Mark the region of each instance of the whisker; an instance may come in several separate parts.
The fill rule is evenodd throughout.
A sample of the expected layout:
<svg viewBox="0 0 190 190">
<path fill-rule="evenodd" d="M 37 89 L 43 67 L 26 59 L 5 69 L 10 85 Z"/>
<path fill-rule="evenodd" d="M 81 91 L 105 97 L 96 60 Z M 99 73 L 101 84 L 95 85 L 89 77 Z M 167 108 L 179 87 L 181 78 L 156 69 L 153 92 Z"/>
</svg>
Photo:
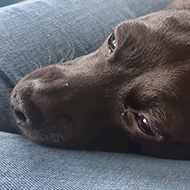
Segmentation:
<svg viewBox="0 0 190 190">
<path fill-rule="evenodd" d="M 17 75 L 16 79 L 17 78 L 20 80 L 24 77 L 20 76 Z"/>
<path fill-rule="evenodd" d="M 67 52 L 62 61 L 63 62 L 67 61 L 68 60 L 67 56 L 68 57 L 71 51 L 71 45 L 69 43 L 69 48 Z"/>
<path fill-rule="evenodd" d="M 38 62 L 39 65 L 38 65 L 40 69 L 42 66 L 42 65 L 39 59 L 37 58 L 36 58 Z"/>
<path fill-rule="evenodd" d="M 49 48 L 48 51 L 49 52 L 48 55 L 49 59 L 48 57 L 48 65 L 50 65 L 52 60 L 51 54 L 51 50 Z"/>
<path fill-rule="evenodd" d="M 62 63 L 64 60 L 64 56 L 61 50 L 59 48 L 58 50 L 61 56 L 61 60 L 57 63 Z"/>
<path fill-rule="evenodd" d="M 71 46 L 72 50 L 71 54 L 68 59 L 67 61 L 70 61 L 74 58 L 75 50 L 74 44 L 71 40 L 70 43 L 71 41 Z"/>
<path fill-rule="evenodd" d="M 39 69 L 40 68 L 38 64 L 36 62 L 30 61 L 28 61 L 36 67 L 35 69 Z"/>
</svg>

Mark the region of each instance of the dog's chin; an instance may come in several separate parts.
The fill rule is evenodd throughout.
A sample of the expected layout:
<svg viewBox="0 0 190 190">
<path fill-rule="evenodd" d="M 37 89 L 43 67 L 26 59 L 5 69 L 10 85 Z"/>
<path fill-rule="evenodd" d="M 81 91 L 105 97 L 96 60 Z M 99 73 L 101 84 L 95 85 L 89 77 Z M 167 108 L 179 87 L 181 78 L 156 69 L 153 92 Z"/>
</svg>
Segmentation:
<svg viewBox="0 0 190 190">
<path fill-rule="evenodd" d="M 90 135 L 86 136 L 82 135 L 76 130 L 71 131 L 66 129 L 69 126 L 52 126 L 49 124 L 47 124 L 43 126 L 33 128 L 25 123 L 15 120 L 18 131 L 22 134 L 27 138 L 34 142 L 42 145 L 47 146 L 66 149 L 87 149 L 100 150 L 102 149 L 104 145 L 97 145 L 98 140 L 99 142 L 99 137 L 96 135 Z M 111 146 L 109 149 L 111 150 Z M 106 147 L 105 150 L 107 150 Z"/>
<path fill-rule="evenodd" d="M 32 141 L 42 145 L 47 146 L 61 148 L 73 148 L 78 146 L 75 146 L 83 143 L 78 139 L 80 138 L 72 137 L 68 138 L 66 134 L 61 134 L 58 132 L 54 131 L 50 131 L 43 129 L 26 129 L 27 126 L 23 126 L 21 125 L 17 128 L 19 128 L 19 130 L 24 136 Z"/>
<path fill-rule="evenodd" d="M 51 145 L 62 144 L 67 141 L 67 138 L 65 138 L 65 135 L 58 133 L 55 131 L 51 131 L 44 128 L 36 129 L 38 128 L 30 128 L 27 124 L 23 124 L 20 122 L 17 123 L 17 128 L 24 136 L 37 143 Z"/>
</svg>

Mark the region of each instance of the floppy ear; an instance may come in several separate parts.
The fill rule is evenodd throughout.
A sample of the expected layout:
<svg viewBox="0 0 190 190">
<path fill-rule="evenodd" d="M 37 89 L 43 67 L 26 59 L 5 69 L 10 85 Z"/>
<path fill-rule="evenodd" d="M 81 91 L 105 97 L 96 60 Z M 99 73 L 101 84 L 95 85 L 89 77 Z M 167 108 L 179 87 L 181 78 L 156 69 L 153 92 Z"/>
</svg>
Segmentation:
<svg viewBox="0 0 190 190">
<path fill-rule="evenodd" d="M 190 1 L 188 0 L 175 0 L 174 2 L 168 5 L 165 9 L 190 9 Z"/>
</svg>

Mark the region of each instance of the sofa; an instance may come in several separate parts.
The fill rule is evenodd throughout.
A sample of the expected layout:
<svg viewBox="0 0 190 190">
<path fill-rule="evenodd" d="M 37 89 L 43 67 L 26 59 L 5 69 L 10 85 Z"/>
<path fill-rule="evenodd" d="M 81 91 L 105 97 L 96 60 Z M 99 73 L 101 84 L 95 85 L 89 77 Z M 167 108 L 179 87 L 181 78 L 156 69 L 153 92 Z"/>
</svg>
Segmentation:
<svg viewBox="0 0 190 190">
<path fill-rule="evenodd" d="M 162 9 L 173 0 L 120 0 L 116 1 L 112 0 L 99 0 L 95 1 L 85 0 L 29 0 L 6 6 L 0 4 L 0 79 L 0 113 L 1 117 L 0 122 L 0 190 L 24 190 L 28 189 L 35 190 L 56 190 L 60 189 L 77 190 L 150 190 L 186 190 L 190 189 L 190 161 L 186 160 L 173 160 L 150 157 L 142 155 L 112 152 L 63 149 L 43 146 L 29 140 L 19 133 L 11 116 L 9 98 L 11 91 L 16 83 L 25 75 L 39 67 L 49 64 L 55 64 L 64 57 L 66 60 L 70 57 L 74 58 L 80 55 L 83 55 L 95 50 L 100 46 L 113 27 L 123 20 L 132 18 Z M 65 35 L 72 41 L 74 48 L 65 39 Z"/>
</svg>

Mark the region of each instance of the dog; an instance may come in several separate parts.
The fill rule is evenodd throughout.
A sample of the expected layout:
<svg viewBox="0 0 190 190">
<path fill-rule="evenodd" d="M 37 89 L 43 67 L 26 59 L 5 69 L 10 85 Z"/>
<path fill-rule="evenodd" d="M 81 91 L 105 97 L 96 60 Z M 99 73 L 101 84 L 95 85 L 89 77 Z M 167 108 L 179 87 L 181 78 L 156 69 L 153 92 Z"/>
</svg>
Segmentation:
<svg viewBox="0 0 190 190">
<path fill-rule="evenodd" d="M 141 17 L 125 21 L 118 25 L 108 37 L 99 49 L 89 54 L 64 63 L 60 63 L 41 68 L 29 74 L 18 83 L 13 90 L 10 99 L 13 116 L 20 131 L 27 137 L 36 142 L 46 145 L 64 148 L 70 148 L 140 153 L 152 156 L 180 159 L 190 159 L 190 10 L 164 10 Z M 168 9 L 176 7 L 182 1 L 177 1 L 168 7 Z"/>
</svg>

